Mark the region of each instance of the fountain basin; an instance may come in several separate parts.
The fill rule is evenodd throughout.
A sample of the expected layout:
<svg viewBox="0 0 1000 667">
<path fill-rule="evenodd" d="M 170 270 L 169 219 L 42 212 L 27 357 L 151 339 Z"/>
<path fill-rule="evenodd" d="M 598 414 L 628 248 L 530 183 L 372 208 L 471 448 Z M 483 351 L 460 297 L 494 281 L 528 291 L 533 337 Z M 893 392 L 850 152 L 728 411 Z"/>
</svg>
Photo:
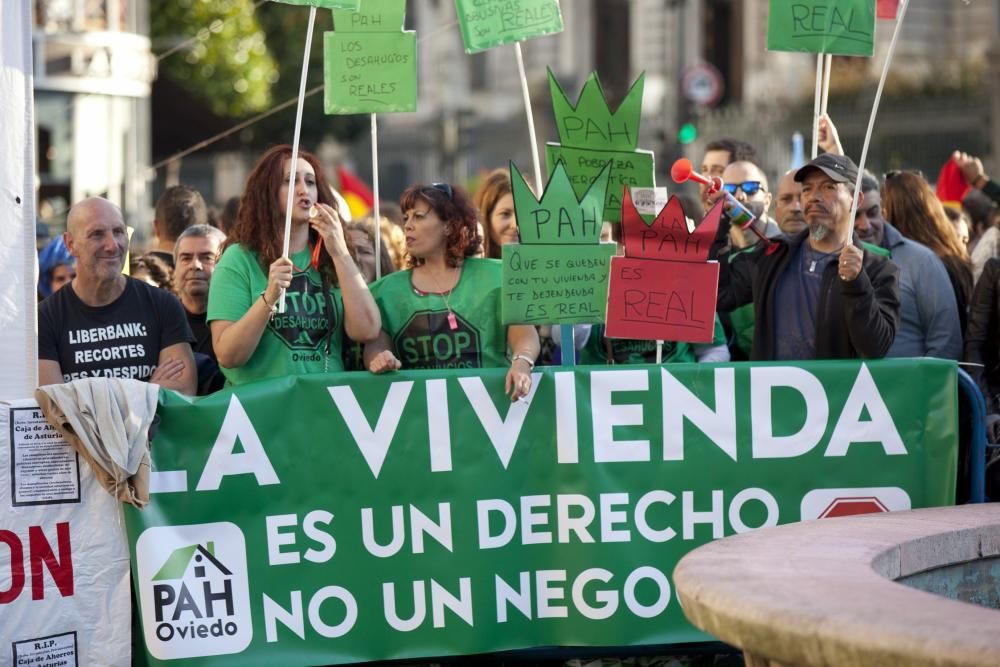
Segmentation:
<svg viewBox="0 0 1000 667">
<path fill-rule="evenodd" d="M 743 650 L 749 666 L 814 665 L 1000 666 L 1000 611 L 987 605 L 1000 594 L 996 589 L 1000 558 L 1000 503 L 875 514 L 805 522 L 756 531 L 715 541 L 686 555 L 673 572 L 675 587 L 686 616 L 695 626 Z"/>
</svg>

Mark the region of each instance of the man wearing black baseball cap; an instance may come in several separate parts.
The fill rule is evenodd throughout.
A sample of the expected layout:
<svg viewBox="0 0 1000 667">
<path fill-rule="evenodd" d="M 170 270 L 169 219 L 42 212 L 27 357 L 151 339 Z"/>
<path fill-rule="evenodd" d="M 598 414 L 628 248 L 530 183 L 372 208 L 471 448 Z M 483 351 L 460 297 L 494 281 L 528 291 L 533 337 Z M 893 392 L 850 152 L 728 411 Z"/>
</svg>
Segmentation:
<svg viewBox="0 0 1000 667">
<path fill-rule="evenodd" d="M 849 237 L 852 228 L 850 214 L 858 168 L 848 157 L 825 153 L 799 169 L 793 179 L 802 184 L 802 206 L 808 228 L 796 235 L 777 240 L 768 245 L 762 243 L 735 258 L 731 264 L 729 286 L 720 287 L 718 308 L 721 313 L 753 301 L 755 313 L 755 328 L 751 356 L 752 360 L 785 360 L 879 358 L 885 355 L 893 342 L 899 321 L 898 269 L 891 261 Z"/>
</svg>

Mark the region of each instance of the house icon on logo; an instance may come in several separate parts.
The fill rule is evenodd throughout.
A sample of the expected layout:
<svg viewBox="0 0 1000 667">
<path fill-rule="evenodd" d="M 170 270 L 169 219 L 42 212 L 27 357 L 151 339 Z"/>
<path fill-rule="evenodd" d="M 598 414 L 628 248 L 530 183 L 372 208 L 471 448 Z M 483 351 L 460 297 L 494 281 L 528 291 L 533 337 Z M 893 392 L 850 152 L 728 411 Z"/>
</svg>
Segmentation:
<svg viewBox="0 0 1000 667">
<path fill-rule="evenodd" d="M 208 542 L 204 545 L 195 544 L 175 549 L 152 579 L 152 581 L 162 581 L 183 579 L 192 563 L 195 564 L 193 570 L 195 578 L 204 579 L 207 574 L 206 568 L 210 565 L 215 568 L 218 573 L 224 576 L 231 576 L 232 572 L 220 561 L 215 556 L 215 542 Z"/>
</svg>

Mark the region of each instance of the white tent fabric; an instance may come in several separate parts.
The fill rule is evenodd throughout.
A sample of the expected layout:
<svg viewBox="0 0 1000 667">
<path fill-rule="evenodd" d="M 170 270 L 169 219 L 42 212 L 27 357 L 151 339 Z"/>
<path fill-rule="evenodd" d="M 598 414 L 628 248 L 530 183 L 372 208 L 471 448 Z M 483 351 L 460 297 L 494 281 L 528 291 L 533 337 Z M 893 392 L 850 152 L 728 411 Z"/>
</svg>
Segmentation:
<svg viewBox="0 0 1000 667">
<path fill-rule="evenodd" d="M 34 154 L 31 8 L 29 0 L 3 0 L 0 4 L 0 136 L 0 369 L 0 400 L 30 397 L 37 383 L 37 321 L 36 298 L 37 262 L 35 251 Z"/>
</svg>

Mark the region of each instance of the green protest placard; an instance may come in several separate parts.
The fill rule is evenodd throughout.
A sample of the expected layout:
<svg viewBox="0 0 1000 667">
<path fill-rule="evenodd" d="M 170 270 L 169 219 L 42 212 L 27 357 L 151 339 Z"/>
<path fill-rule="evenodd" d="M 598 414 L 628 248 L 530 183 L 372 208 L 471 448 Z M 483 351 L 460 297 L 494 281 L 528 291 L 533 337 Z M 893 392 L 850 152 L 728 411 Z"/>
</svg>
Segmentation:
<svg viewBox="0 0 1000 667">
<path fill-rule="evenodd" d="M 558 162 L 550 172 L 549 179 L 541 198 L 537 199 L 517 167 L 511 161 L 510 166 L 514 204 L 522 244 L 590 245 L 599 243 L 602 224 L 601 215 L 608 185 L 610 163 L 606 162 L 599 168 L 594 170 L 593 178 L 579 189 L 571 182 L 565 165 Z"/>
<path fill-rule="evenodd" d="M 359 11 L 333 11 L 336 31 L 324 33 L 324 107 L 327 114 L 348 114 L 416 111 L 417 95 L 416 37 L 413 31 L 402 31 L 405 14 L 405 0 L 366 0 Z"/>
<path fill-rule="evenodd" d="M 357 10 L 360 5 L 360 0 L 272 0 L 275 2 L 279 2 L 283 4 L 288 4 L 302 6 L 311 6 L 323 9 L 338 9 Z"/>
<path fill-rule="evenodd" d="M 875 0 L 772 0 L 769 4 L 767 46 L 768 50 L 825 53 L 839 55 L 871 57 L 874 52 L 875 27 L 876 21 Z"/>
<path fill-rule="evenodd" d="M 609 162 L 611 166 L 602 217 L 604 221 L 619 222 L 621 217 L 621 201 L 624 186 L 635 187 L 655 187 L 653 152 L 644 150 L 628 151 L 612 151 L 569 147 L 554 143 L 546 143 L 546 160 L 550 174 L 554 173 L 555 164 L 564 164 L 573 188 L 578 195 L 582 195 L 593 180 Z"/>
<path fill-rule="evenodd" d="M 326 114 L 382 113 L 415 111 L 417 96 L 416 37 L 414 32 L 370 32 L 350 33 L 338 31 L 324 33 L 324 76 L 325 80 L 324 101 Z"/>
<path fill-rule="evenodd" d="M 504 324 L 567 324 L 604 322 L 607 302 L 610 260 L 616 251 L 616 243 L 608 243 L 586 246 L 574 246 L 509 244 L 502 247 L 502 318 Z"/>
<path fill-rule="evenodd" d="M 560 142 L 563 146 L 614 151 L 634 151 L 638 145 L 642 99 L 644 88 L 644 72 L 637 78 L 616 111 L 612 113 L 596 71 L 590 74 L 575 105 L 569 99 L 550 68 L 548 72 L 550 91 Z"/>
<path fill-rule="evenodd" d="M 558 0 L 456 0 L 456 8 L 466 53 L 474 53 L 503 45 L 545 35 L 559 33 L 564 29 Z"/>
<path fill-rule="evenodd" d="M 505 369 L 319 375 L 260 382 L 194 400 L 161 390 L 159 430 L 152 448 L 151 500 L 143 511 L 125 507 L 140 630 L 136 643 L 151 665 L 271 667 L 462 655 L 544 646 L 622 647 L 708 640 L 686 621 L 673 593 L 671 574 L 681 556 L 714 538 L 821 515 L 840 498 L 873 498 L 890 510 L 950 504 L 954 499 L 957 452 L 956 364 L 923 359 L 769 364 L 646 366 L 536 370 L 529 400 L 512 403 L 504 394 Z"/>
<path fill-rule="evenodd" d="M 343 32 L 395 32 L 403 30 L 406 6 L 405 0 L 365 0 L 360 8 L 356 7 L 349 7 L 344 10 L 333 10 L 335 30 Z"/>
<path fill-rule="evenodd" d="M 650 151 L 635 150 L 638 143 L 644 82 L 644 73 L 638 77 L 617 109 L 612 113 L 596 72 L 589 75 L 574 106 L 553 73 L 549 70 L 549 85 L 560 143 L 550 143 L 545 146 L 549 174 L 553 173 L 556 164 L 563 161 L 577 195 L 581 195 L 610 160 L 611 169 L 602 220 L 616 222 L 621 218 L 621 199 L 624 186 L 637 187 L 655 187 L 653 155 Z"/>
</svg>

